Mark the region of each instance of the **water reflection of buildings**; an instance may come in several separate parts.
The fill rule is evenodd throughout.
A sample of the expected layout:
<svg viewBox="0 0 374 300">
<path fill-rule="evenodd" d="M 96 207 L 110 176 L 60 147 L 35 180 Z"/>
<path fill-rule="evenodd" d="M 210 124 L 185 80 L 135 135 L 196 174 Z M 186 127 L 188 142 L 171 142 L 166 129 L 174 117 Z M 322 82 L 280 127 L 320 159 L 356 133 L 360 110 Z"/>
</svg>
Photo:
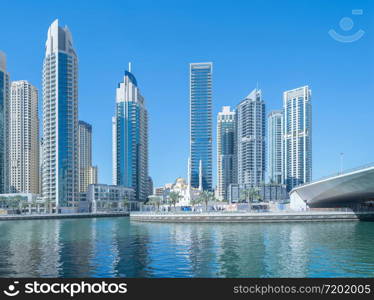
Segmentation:
<svg viewBox="0 0 374 300">
<path fill-rule="evenodd" d="M 0 222 L 1 237 L 0 242 L 0 277 L 324 277 L 365 276 L 374 275 L 374 255 L 370 252 L 373 235 L 371 223 L 358 222 L 332 223 L 244 224 L 155 224 L 130 222 L 127 218 L 104 218 L 102 219 L 8 221 Z M 339 231 L 339 239 L 335 236 Z"/>
<path fill-rule="evenodd" d="M 0 260 L 1 277 L 57 277 L 60 275 L 58 271 L 59 248 L 58 237 L 58 222 L 50 222 L 49 226 L 44 226 L 46 221 L 40 221 L 34 220 L 32 221 L 0 222 L 0 228 L 3 238 L 0 244 L 1 253 Z"/>
<path fill-rule="evenodd" d="M 263 235 L 264 237 L 264 257 L 262 262 L 265 266 L 264 275 L 266 277 L 303 277 L 307 276 L 307 270 L 309 263 L 308 258 L 309 254 L 308 243 L 309 236 L 305 229 L 308 224 L 295 224 L 268 224 L 264 229 Z"/>
</svg>

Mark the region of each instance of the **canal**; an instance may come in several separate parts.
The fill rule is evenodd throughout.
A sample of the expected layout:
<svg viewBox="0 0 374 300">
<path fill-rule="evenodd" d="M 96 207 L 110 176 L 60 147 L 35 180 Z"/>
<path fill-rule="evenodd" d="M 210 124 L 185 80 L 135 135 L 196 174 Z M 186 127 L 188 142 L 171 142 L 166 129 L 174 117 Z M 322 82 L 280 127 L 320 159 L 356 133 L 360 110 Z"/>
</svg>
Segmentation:
<svg viewBox="0 0 374 300">
<path fill-rule="evenodd" d="M 374 222 L 332 222 L 221 224 L 217 223 L 203 224 L 184 224 L 141 223 L 131 221 L 126 217 L 109 218 L 0 221 L 0 277 L 374 277 Z"/>
</svg>

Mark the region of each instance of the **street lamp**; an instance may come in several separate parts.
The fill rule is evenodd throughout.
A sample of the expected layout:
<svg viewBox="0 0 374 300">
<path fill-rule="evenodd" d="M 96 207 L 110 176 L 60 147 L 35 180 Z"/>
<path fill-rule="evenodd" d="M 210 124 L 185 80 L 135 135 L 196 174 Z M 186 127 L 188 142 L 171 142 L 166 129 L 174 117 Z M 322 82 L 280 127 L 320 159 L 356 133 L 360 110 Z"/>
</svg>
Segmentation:
<svg viewBox="0 0 374 300">
<path fill-rule="evenodd" d="M 340 172 L 342 175 L 343 171 L 343 159 L 344 153 L 340 153 Z"/>
</svg>

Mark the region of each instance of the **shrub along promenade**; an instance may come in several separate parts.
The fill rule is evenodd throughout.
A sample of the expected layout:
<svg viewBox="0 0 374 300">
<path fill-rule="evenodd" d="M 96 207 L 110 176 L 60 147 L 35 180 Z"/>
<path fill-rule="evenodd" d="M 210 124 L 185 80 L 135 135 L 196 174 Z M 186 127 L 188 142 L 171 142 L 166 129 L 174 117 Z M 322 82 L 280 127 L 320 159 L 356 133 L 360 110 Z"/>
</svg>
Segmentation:
<svg viewBox="0 0 374 300">
<path fill-rule="evenodd" d="M 199 213 L 195 212 L 131 212 L 130 217 L 131 221 L 149 222 L 191 223 L 242 223 L 246 222 L 250 223 L 265 222 L 294 222 L 317 221 L 349 221 L 370 220 L 374 220 L 374 212 L 332 211 L 309 211 L 297 212 L 286 211 L 282 212 L 203 212 Z"/>
</svg>

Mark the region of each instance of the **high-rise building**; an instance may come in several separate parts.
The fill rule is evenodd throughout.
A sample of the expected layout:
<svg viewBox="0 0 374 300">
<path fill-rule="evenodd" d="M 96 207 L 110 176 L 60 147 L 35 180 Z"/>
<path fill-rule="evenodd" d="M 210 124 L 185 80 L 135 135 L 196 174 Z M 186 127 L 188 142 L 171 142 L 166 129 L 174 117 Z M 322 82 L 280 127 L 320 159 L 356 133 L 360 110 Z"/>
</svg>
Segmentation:
<svg viewBox="0 0 374 300">
<path fill-rule="evenodd" d="M 148 194 L 148 117 L 144 99 L 140 92 L 135 76 L 131 72 L 131 64 L 129 70 L 125 72 L 124 80 L 118 86 L 116 90 L 116 110 L 115 115 L 112 119 L 113 149 L 113 184 L 135 189 L 135 199 L 138 201 L 146 201 Z"/>
<path fill-rule="evenodd" d="M 9 151 L 8 152 L 9 147 L 8 143 L 9 133 L 8 135 L 9 113 L 10 89 L 10 78 L 7 72 L 6 67 L 6 57 L 4 53 L 0 51 L 0 193 L 7 193 L 9 190 L 9 161 L 8 157 Z"/>
<path fill-rule="evenodd" d="M 89 184 L 98 184 L 98 167 L 96 166 L 90 166 L 89 169 Z"/>
<path fill-rule="evenodd" d="M 212 63 L 191 63 L 190 66 L 190 148 L 189 171 L 190 175 L 189 182 L 190 186 L 194 188 L 199 188 L 203 190 L 212 190 Z"/>
<path fill-rule="evenodd" d="M 148 176 L 148 196 L 153 195 L 153 181 L 151 176 Z"/>
<path fill-rule="evenodd" d="M 56 202 L 57 212 L 72 212 L 78 210 L 79 194 L 78 135 L 78 61 L 76 53 L 73 47 L 72 35 L 67 27 L 61 28 L 57 19 L 49 27 L 47 36 L 45 56 L 43 66 L 43 182 L 43 196 L 46 201 Z"/>
<path fill-rule="evenodd" d="M 11 83 L 11 93 L 9 109 L 9 155 L 10 165 L 9 192 L 14 193 L 28 193 L 39 194 L 39 128 L 38 105 L 38 92 L 36 88 L 27 81 L 15 81 Z"/>
<path fill-rule="evenodd" d="M 79 153 L 78 158 L 79 156 L 79 192 L 87 192 L 88 184 L 97 184 L 97 167 L 92 167 L 92 126 L 85 122 L 80 120 L 78 123 L 78 140 L 79 144 L 78 149 Z"/>
<path fill-rule="evenodd" d="M 43 196 L 43 160 L 43 152 L 44 154 L 43 146 L 44 144 L 43 137 L 41 137 L 39 143 L 39 192 L 40 196 Z"/>
<path fill-rule="evenodd" d="M 230 106 L 224 106 L 221 112 L 218 113 L 217 122 L 217 178 L 218 182 L 217 189 L 218 198 L 222 200 L 227 198 L 227 190 L 230 184 L 236 183 L 236 169 L 235 164 L 236 160 L 235 155 L 236 155 L 235 132 L 236 134 L 235 112 L 230 110 Z"/>
<path fill-rule="evenodd" d="M 279 184 L 283 184 L 283 175 L 282 171 L 283 165 L 283 145 L 282 141 L 283 133 L 283 114 L 281 110 L 277 110 L 269 113 L 268 118 L 268 169 L 269 179 L 271 183 Z"/>
<path fill-rule="evenodd" d="M 265 105 L 262 96 L 261 90 L 255 89 L 236 107 L 237 145 L 237 178 L 239 186 L 257 186 L 264 182 L 265 168 Z"/>
<path fill-rule="evenodd" d="M 288 189 L 289 190 L 298 185 L 311 181 L 312 175 L 312 141 L 311 137 L 312 131 L 312 124 L 311 91 L 307 85 L 302 87 L 284 92 L 283 97 L 284 125 L 283 124 L 284 170 L 284 179 Z"/>
</svg>

